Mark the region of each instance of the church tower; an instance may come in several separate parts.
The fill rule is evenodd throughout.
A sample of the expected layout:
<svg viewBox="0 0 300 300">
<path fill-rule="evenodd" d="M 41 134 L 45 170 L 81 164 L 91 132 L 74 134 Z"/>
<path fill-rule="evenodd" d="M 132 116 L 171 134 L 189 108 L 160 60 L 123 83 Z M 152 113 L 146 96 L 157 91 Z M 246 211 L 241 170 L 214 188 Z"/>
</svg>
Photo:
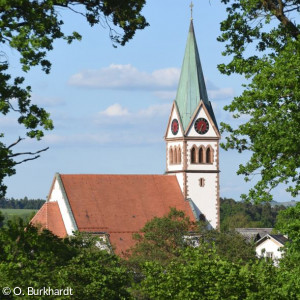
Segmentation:
<svg viewBox="0 0 300 300">
<path fill-rule="evenodd" d="M 217 228 L 220 226 L 219 187 L 219 146 L 220 135 L 212 107 L 211 103 L 208 98 L 194 31 L 193 21 L 191 20 L 185 52 L 176 98 L 173 104 L 165 136 L 167 151 L 166 156 L 167 168 L 166 173 L 176 175 L 185 199 L 189 201 L 196 217 L 201 220 L 207 220 L 212 228 Z"/>
</svg>

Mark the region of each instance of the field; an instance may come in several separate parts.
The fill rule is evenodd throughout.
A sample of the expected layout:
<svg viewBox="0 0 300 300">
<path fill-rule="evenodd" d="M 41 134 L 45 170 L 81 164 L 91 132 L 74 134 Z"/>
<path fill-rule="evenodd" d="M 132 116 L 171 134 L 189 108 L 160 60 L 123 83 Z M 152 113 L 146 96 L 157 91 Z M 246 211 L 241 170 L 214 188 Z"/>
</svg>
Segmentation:
<svg viewBox="0 0 300 300">
<path fill-rule="evenodd" d="M 37 210 L 31 209 L 0 209 L 0 210 L 4 217 L 4 222 L 5 224 L 8 220 L 12 220 L 19 217 L 23 219 L 26 222 L 30 220 L 34 214 L 35 212 L 36 214 Z"/>
</svg>

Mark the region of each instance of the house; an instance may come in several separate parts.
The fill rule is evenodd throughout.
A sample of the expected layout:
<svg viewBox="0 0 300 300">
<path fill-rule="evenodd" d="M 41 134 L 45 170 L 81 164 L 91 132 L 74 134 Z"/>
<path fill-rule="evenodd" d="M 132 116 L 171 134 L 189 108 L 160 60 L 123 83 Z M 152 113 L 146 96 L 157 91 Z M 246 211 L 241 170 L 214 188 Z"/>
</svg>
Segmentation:
<svg viewBox="0 0 300 300">
<path fill-rule="evenodd" d="M 191 20 L 181 73 L 176 98 L 173 103 L 165 135 L 166 147 L 166 171 L 164 175 L 114 175 L 56 174 L 51 187 L 47 201 L 31 222 L 47 228 L 60 237 L 71 235 L 77 230 L 98 235 L 115 247 L 117 253 L 121 254 L 134 244 L 132 234 L 139 231 L 147 222 L 156 216 L 160 217 L 168 213 L 171 207 L 184 211 L 192 220 L 206 220 L 211 228 L 218 228 L 220 224 L 219 179 L 219 145 L 220 135 L 211 103 L 208 98 L 192 20 Z"/>
<path fill-rule="evenodd" d="M 282 249 L 287 241 L 289 241 L 287 237 L 283 235 L 279 235 L 267 234 L 264 236 L 255 243 L 257 257 L 267 257 L 272 259 L 275 261 L 279 260 L 282 257 L 283 253 Z"/>
</svg>

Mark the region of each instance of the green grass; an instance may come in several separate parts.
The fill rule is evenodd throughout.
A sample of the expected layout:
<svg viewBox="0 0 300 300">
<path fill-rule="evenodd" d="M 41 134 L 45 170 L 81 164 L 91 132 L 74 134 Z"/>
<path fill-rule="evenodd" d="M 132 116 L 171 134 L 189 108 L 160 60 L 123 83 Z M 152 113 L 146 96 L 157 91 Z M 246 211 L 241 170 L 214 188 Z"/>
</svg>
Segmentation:
<svg viewBox="0 0 300 300">
<path fill-rule="evenodd" d="M 18 217 L 22 218 L 25 222 L 28 222 L 31 218 L 33 215 L 33 214 L 37 212 L 37 210 L 31 209 L 0 209 L 1 212 L 5 219 L 4 218 L 4 223 L 7 223 L 8 220 L 12 220 L 18 218 Z"/>
</svg>

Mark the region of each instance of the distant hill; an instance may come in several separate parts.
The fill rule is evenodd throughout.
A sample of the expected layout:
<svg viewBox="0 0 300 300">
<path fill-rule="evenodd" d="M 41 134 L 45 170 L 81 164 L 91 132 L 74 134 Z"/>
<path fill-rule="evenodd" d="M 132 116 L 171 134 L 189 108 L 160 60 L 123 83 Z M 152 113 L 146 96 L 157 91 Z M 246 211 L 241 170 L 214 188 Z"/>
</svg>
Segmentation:
<svg viewBox="0 0 300 300">
<path fill-rule="evenodd" d="M 279 206 L 283 205 L 283 206 L 287 207 L 291 207 L 296 206 L 296 205 L 299 201 L 294 200 L 290 200 L 292 201 L 282 202 L 271 201 L 270 204 L 272 207 Z"/>
<path fill-rule="evenodd" d="M 41 199 L 29 199 L 26 197 L 22 198 L 24 199 L 16 199 L 12 198 L 8 199 L 0 199 L 0 208 L 3 209 L 31 209 L 38 210 L 45 202 L 45 200 Z"/>
<path fill-rule="evenodd" d="M 273 206 L 271 203 L 261 203 L 255 205 L 251 203 L 247 203 L 228 198 L 221 198 L 220 212 L 221 230 L 223 231 L 232 230 L 236 228 L 273 228 L 275 224 L 277 215 L 278 215 L 279 211 L 286 209 L 287 203 L 291 203 L 295 206 L 297 202 L 273 202 Z"/>
</svg>

